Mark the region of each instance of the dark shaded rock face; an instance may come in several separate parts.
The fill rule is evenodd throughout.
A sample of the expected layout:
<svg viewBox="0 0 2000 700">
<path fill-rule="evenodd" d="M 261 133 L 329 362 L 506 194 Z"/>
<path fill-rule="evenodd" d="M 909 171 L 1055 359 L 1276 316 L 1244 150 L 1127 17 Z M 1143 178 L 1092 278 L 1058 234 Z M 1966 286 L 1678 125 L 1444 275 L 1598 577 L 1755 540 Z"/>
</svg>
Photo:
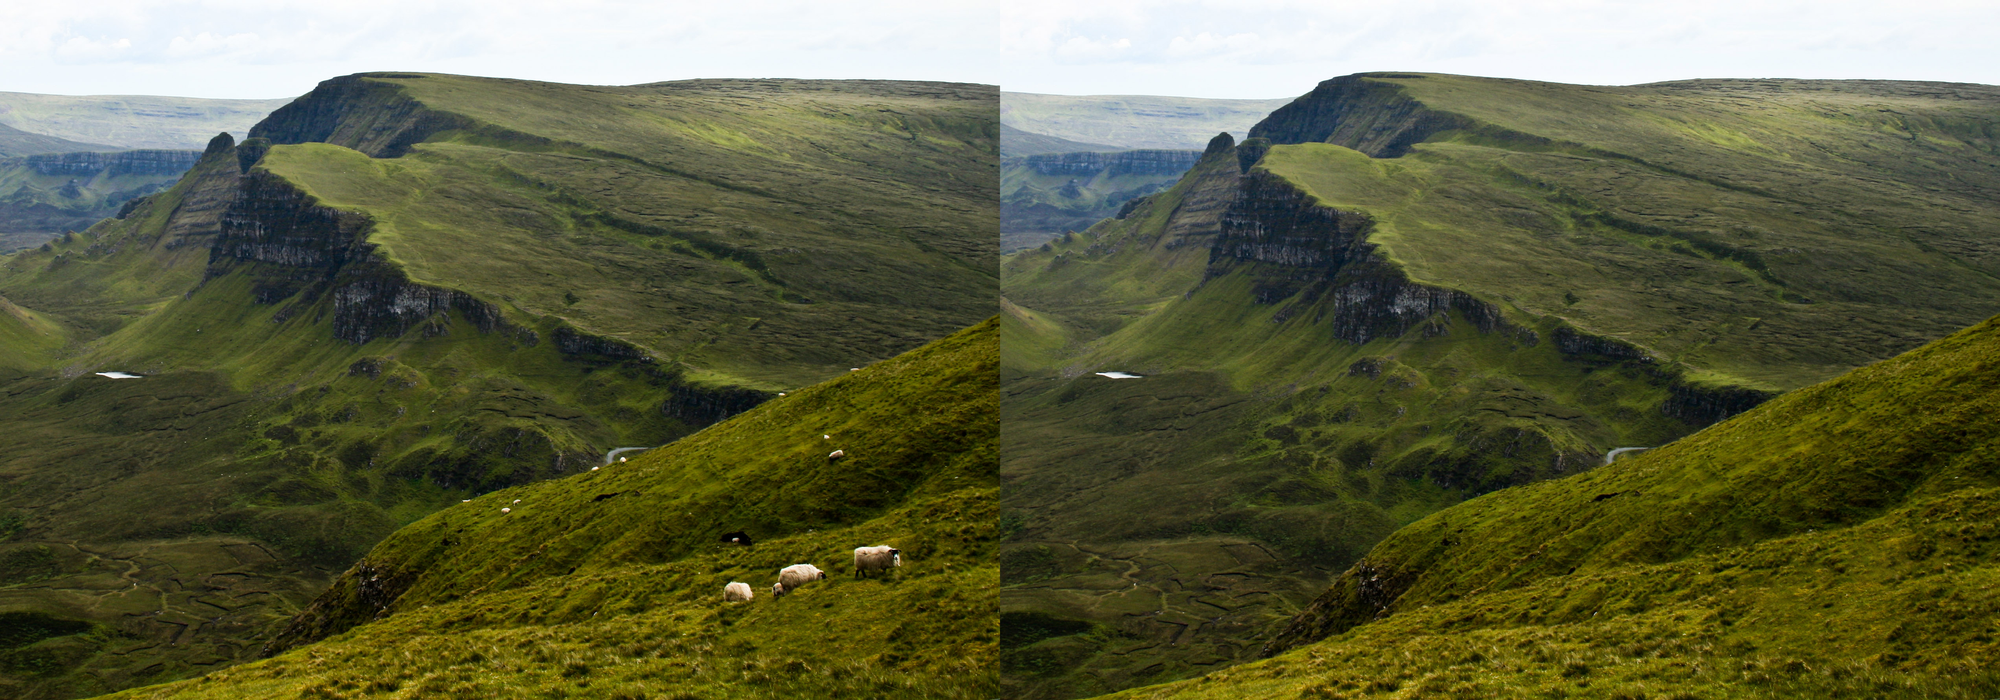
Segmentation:
<svg viewBox="0 0 2000 700">
<path fill-rule="evenodd" d="M 400 88 L 392 84 L 371 81 L 366 74 L 339 77 L 322 82 L 311 92 L 275 111 L 251 130 L 250 136 L 264 138 L 275 144 L 322 142 L 344 146 L 377 157 L 396 157 L 407 153 L 410 147 L 441 131 L 473 127 L 471 120 L 457 115 L 431 110 L 406 96 Z"/>
<path fill-rule="evenodd" d="M 1670 393 L 1668 400 L 1660 408 L 1664 414 L 1694 425 L 1703 426 L 1715 423 L 1744 412 L 1776 397 L 1776 393 L 1738 387 L 1702 387 L 1676 381 L 1669 387 Z"/>
<path fill-rule="evenodd" d="M 655 359 L 642 349 L 625 341 L 582 333 L 564 325 L 553 332 L 552 337 L 558 351 L 568 356 L 621 362 L 628 361 L 652 363 Z"/>
<path fill-rule="evenodd" d="M 1275 111 L 1251 130 L 1249 136 L 1266 138 L 1275 144 L 1322 142 L 1339 144 L 1376 157 L 1396 157 L 1408 152 L 1410 147 L 1440 132 L 1475 127 L 1472 121 L 1458 115 L 1433 110 L 1409 98 L 1395 85 L 1371 81 L 1366 74 L 1339 77 L 1322 82 L 1311 92 Z"/>
<path fill-rule="evenodd" d="M 1655 360 L 1650 354 L 1637 346 L 1621 340 L 1589 334 L 1564 326 L 1552 333 L 1552 339 L 1559 351 L 1565 355 L 1580 359 L 1621 362 L 1626 361 L 1644 363 L 1650 363 Z"/>
<path fill-rule="evenodd" d="M 689 384 L 675 376 L 670 380 L 671 396 L 662 407 L 662 412 L 667 416 L 695 426 L 707 426 L 748 410 L 774 397 L 771 393 L 736 387 L 702 387 Z"/>
<path fill-rule="evenodd" d="M 1195 151 L 1171 150 L 1134 150 L 1111 153 L 1085 152 L 1035 155 L 1021 158 L 1021 162 L 1034 172 L 1046 176 L 1094 177 L 1101 173 L 1106 176 L 1135 175 L 1177 175 L 1191 168 L 1203 154 Z"/>
<path fill-rule="evenodd" d="M 64 153 L 26 156 L 21 159 L 27 167 L 39 175 L 87 178 L 100 176 L 111 177 L 128 175 L 176 176 L 189 170 L 201 156 L 201 152 L 178 150 L 136 150 L 110 153 L 94 152 Z"/>
</svg>

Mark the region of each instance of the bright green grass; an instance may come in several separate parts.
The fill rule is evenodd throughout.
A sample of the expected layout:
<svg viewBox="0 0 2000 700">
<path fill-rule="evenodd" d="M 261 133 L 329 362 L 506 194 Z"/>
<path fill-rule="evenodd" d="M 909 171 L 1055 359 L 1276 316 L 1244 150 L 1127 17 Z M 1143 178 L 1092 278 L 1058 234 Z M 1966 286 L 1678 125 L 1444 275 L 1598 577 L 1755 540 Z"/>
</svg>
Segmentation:
<svg viewBox="0 0 2000 700">
<path fill-rule="evenodd" d="M 46 360 L 47 356 L 65 344 L 66 336 L 63 328 L 40 314 L 27 310 L 0 297 L 0 366 L 19 368 L 41 366 Z"/>
<path fill-rule="evenodd" d="M 998 322 L 991 320 L 932 345 L 770 403 L 682 441 L 593 472 L 492 493 L 427 517 L 389 537 L 305 614 L 311 636 L 353 630 L 265 661 L 170 686 L 129 691 L 117 697 L 343 696 L 374 693 L 628 697 L 675 693 L 685 697 L 991 697 L 997 682 L 995 592 Z M 880 542 L 901 548 L 905 564 L 889 579 L 857 580 L 847 572 L 851 548 Z M 768 597 L 777 568 L 796 562 L 814 562 L 831 576 L 778 601 Z M 356 593 L 363 578 L 387 583 L 395 598 L 383 618 Z M 759 598 L 742 606 L 720 603 L 720 587 L 731 579 L 752 583 Z M 719 533 L 747 529 L 759 543 L 748 550 L 715 542 Z M 847 451 L 846 460 L 828 460 L 832 447 Z"/>
<path fill-rule="evenodd" d="M 2000 439 L 1991 422 L 2000 368 L 2000 320 L 1992 320 L 1922 348 L 1794 393 L 1670 446 L 1575 477 L 1502 491 L 1444 510 L 1398 532 L 1369 553 L 1300 619 L 1331 637 L 1273 659 L 1186 684 L 1131 692 L 1129 697 L 1353 696 L 1444 693 L 1465 697 L 1743 696 L 1748 697 L 1990 697 L 2000 685 L 1992 673 L 1993 533 L 1999 493 L 1991 468 Z M 1381 595 L 1358 596 L 1360 579 L 1369 577 Z"/>
</svg>

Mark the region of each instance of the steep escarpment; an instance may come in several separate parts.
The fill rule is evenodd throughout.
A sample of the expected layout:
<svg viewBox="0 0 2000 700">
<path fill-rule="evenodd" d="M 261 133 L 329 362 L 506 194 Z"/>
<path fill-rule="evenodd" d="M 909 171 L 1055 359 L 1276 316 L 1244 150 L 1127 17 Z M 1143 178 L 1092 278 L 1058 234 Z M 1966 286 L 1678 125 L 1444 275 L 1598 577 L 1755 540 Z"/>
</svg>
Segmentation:
<svg viewBox="0 0 2000 700">
<path fill-rule="evenodd" d="M 475 123 L 467 117 L 433 109 L 408 96 L 398 85 L 373 78 L 423 78 L 412 74 L 360 74 L 325 80 L 310 93 L 274 111 L 250 130 L 249 137 L 266 139 L 275 144 L 333 143 L 380 158 L 394 158 L 406 154 L 410 148 L 439 132 L 469 127 Z"/>
<path fill-rule="evenodd" d="M 1250 130 L 1250 138 L 1262 138 L 1276 144 L 1337 143 L 1378 158 L 1392 158 L 1407 154 L 1413 146 L 1442 132 L 1471 128 L 1475 123 L 1469 118 L 1435 109 L 1410 97 L 1403 89 L 1375 78 L 1423 79 L 1419 74 L 1357 74 L 1323 81 L 1313 91 L 1274 111 Z"/>
</svg>

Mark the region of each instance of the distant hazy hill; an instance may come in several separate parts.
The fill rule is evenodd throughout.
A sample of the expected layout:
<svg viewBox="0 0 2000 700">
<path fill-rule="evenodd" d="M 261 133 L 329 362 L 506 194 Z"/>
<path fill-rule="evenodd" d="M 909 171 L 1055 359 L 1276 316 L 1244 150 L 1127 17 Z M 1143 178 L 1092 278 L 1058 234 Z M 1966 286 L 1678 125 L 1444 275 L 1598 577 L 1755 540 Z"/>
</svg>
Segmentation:
<svg viewBox="0 0 2000 700">
<path fill-rule="evenodd" d="M 1124 150 L 1116 146 L 1083 143 L 1046 135 L 1028 132 L 1003 124 L 1001 141 L 1003 157 L 1009 157 L 1072 152 L 1098 152 Z"/>
<path fill-rule="evenodd" d="M 110 144 L 103 147 L 70 147 L 33 152 L 135 149 L 201 149 L 214 134 L 226 131 L 242 137 L 252 125 L 293 98 L 243 100 L 152 96 L 71 96 L 0 92 L 0 125 L 32 133 L 93 144 Z M 0 155 L 21 155 L 26 153 L 10 153 L 1 145 Z M 0 131 L 0 144 L 4 143 L 4 131 Z"/>
<path fill-rule="evenodd" d="M 1201 149 L 1216 133 L 1228 131 L 1240 136 L 1271 111 L 1290 102 L 1292 98 L 1245 100 L 1126 95 L 1100 96 L 1072 96 L 1008 92 L 1002 94 L 1002 123 L 1025 132 L 1090 144 L 1109 144 L 1112 149 L 1091 148 L 1012 152 L 1006 155 L 1028 155 L 1034 152 L 1141 149 Z"/>
<path fill-rule="evenodd" d="M 618 87 L 399 73 L 336 77 L 258 124 L 243 142 L 217 135 L 175 186 L 133 203 L 120 217 L 0 261 L 0 448 L 0 625 L 0 696 L 57 699 L 182 678 L 252 659 L 289 618 L 391 531 L 469 497 L 587 471 L 615 447 L 663 445 L 784 394 L 875 364 L 992 317 L 997 289 L 998 90 L 990 86 L 894 81 L 701 80 Z"/>
<path fill-rule="evenodd" d="M 15 157 L 29 155 L 70 152 L 107 151 L 119 150 L 118 147 L 93 143 L 84 143 L 38 133 L 31 133 L 0 123 L 0 157 Z"/>
<path fill-rule="evenodd" d="M 66 152 L 0 159 L 0 252 L 39 245 L 67 231 L 82 231 L 100 220 L 115 215 L 127 201 L 166 189 L 196 162 L 200 151 L 139 150 L 115 152 Z"/>
<path fill-rule="evenodd" d="M 1671 445 L 1576 476 L 1487 495 L 1423 518 L 1375 547 L 1298 616 L 1271 650 L 1293 652 L 1193 683 L 1136 691 L 1126 698 L 1354 697 L 1390 690 L 1439 697 L 1991 697 L 2000 692 L 1991 622 L 2000 605 L 1995 552 L 2000 530 L 2000 423 L 2000 318 L 1913 351 L 1788 395 Z"/>
<path fill-rule="evenodd" d="M 998 324 L 990 320 L 928 346 L 783 397 L 684 440 L 590 472 L 496 492 L 445 509 L 395 532 L 300 614 L 282 640 L 290 653 L 181 684 L 129 691 L 120 698 L 294 697 L 398 689 L 420 697 L 991 698 L 998 692 L 994 600 L 997 588 Z M 887 576 L 861 580 L 852 574 L 852 549 L 880 543 L 901 549 L 902 565 Z M 814 563 L 830 576 L 779 600 L 769 594 L 779 568 L 796 563 Z M 746 603 L 722 603 L 720 590 L 730 580 L 751 583 L 756 598 Z M 746 530 L 756 544 L 747 548 L 719 543 L 720 534 Z"/>
<path fill-rule="evenodd" d="M 1003 562 L 1008 630 L 1009 684 L 1020 698 L 1070 697 L 1201 673 L 1251 658 L 1292 613 L 1390 532 L 1469 497 L 1596 468 L 1612 447 L 1664 445 L 1770 398 L 1921 345 L 1990 316 L 2000 304 L 2000 250 L 1986 233 L 2000 228 L 2000 87 L 1891 81 L 1702 80 L 1614 88 L 1413 73 L 1338 77 L 1270 115 L 1240 144 L 1218 141 L 1173 188 L 1140 201 L 1124 217 L 1005 262 L 1009 503 L 1022 525 Z M 1093 373 L 1117 369 L 1144 379 L 1109 379 Z"/>
</svg>

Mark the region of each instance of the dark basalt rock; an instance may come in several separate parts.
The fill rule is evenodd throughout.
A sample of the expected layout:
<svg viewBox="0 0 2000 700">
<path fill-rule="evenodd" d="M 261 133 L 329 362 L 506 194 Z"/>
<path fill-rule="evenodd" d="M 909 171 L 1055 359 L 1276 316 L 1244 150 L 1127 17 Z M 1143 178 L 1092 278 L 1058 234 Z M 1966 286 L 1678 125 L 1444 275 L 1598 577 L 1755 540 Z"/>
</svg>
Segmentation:
<svg viewBox="0 0 2000 700">
<path fill-rule="evenodd" d="M 1475 128 L 1477 123 L 1460 115 L 1436 111 L 1408 97 L 1399 86 L 1370 78 L 1409 78 L 1421 76 L 1357 74 L 1322 81 L 1312 92 L 1276 110 L 1252 129 L 1249 136 L 1267 138 L 1273 144 L 1325 142 L 1345 146 L 1378 158 L 1402 156 L 1414 145 L 1444 131 Z"/>
<path fill-rule="evenodd" d="M 1191 168 L 1204 153 L 1188 150 L 1135 150 L 1111 153 L 1085 152 L 1046 154 L 1021 157 L 1018 162 L 1042 176 L 1094 177 L 1101 173 L 1110 177 L 1125 175 L 1177 175 Z"/>
<path fill-rule="evenodd" d="M 1235 147 L 1235 141 L 1233 135 L 1228 132 L 1221 132 L 1210 140 L 1203 151 L 1202 155 L 1206 155 L 1225 152 Z"/>
<path fill-rule="evenodd" d="M 1269 139 L 1258 137 L 1253 137 L 1247 139 L 1236 148 L 1236 153 L 1239 172 L 1247 174 L 1261 159 L 1269 150 L 1271 143 Z"/>
<path fill-rule="evenodd" d="M 669 376 L 670 396 L 662 406 L 662 412 L 667 416 L 681 421 L 689 425 L 705 427 L 746 411 L 774 397 L 771 393 L 738 387 L 703 387 L 690 384 L 678 376 Z"/>
<path fill-rule="evenodd" d="M 410 76 L 360 74 L 324 80 L 311 92 L 275 111 L 251 130 L 250 137 L 263 137 L 275 144 L 322 142 L 344 146 L 377 157 L 396 157 L 407 153 L 410 147 L 441 131 L 475 127 L 474 121 L 459 115 L 435 111 L 408 97 L 399 86 L 369 78 L 416 77 Z"/>
<path fill-rule="evenodd" d="M 83 152 L 34 155 L 22 157 L 21 162 L 34 172 L 44 176 L 66 176 L 75 178 L 112 177 L 131 175 L 173 176 L 186 172 L 198 161 L 203 153 L 189 150 L 135 150 L 119 152 Z"/>
<path fill-rule="evenodd" d="M 582 333 L 566 325 L 557 328 L 551 335 L 558 351 L 568 356 L 606 361 L 652 363 L 654 358 L 636 345 L 621 340 Z"/>
<path fill-rule="evenodd" d="M 1655 362 L 1653 356 L 1641 348 L 1623 340 L 1584 333 L 1566 325 L 1559 328 L 1552 333 L 1552 339 L 1559 353 L 1578 359 L 1617 362 L 1633 362 L 1647 364 Z"/>
<path fill-rule="evenodd" d="M 1669 398 L 1661 406 L 1662 413 L 1695 426 L 1706 426 L 1726 419 L 1755 407 L 1777 396 L 1776 393 L 1740 387 L 1700 387 L 1676 380 L 1669 387 Z"/>
</svg>

